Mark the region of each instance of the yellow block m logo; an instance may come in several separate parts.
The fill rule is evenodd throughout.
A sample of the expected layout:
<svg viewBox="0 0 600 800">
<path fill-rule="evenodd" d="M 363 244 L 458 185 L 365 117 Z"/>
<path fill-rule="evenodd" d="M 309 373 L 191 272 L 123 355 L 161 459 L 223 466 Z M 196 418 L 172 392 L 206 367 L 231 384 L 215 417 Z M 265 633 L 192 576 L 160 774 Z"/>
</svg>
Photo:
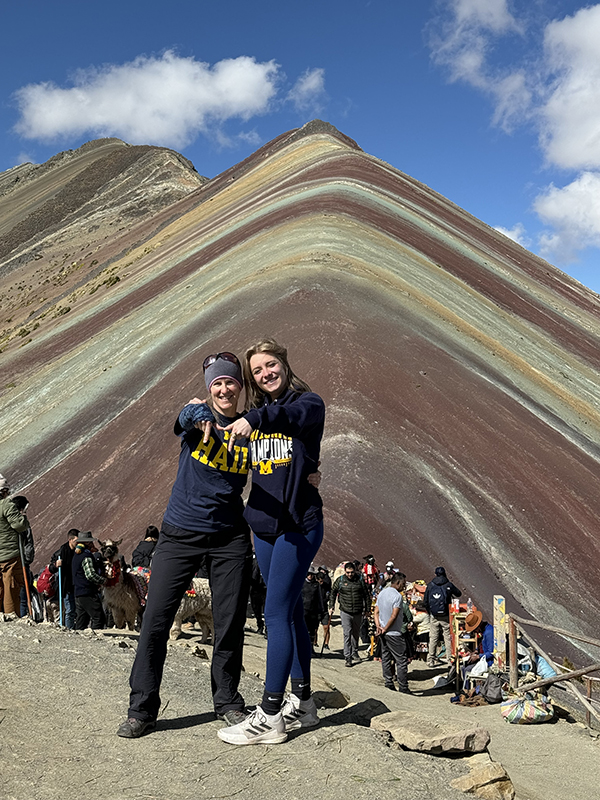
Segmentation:
<svg viewBox="0 0 600 800">
<path fill-rule="evenodd" d="M 268 461 L 259 463 L 259 473 L 262 474 L 271 474 L 273 470 L 272 469 L 272 461 L 270 460 Z"/>
</svg>

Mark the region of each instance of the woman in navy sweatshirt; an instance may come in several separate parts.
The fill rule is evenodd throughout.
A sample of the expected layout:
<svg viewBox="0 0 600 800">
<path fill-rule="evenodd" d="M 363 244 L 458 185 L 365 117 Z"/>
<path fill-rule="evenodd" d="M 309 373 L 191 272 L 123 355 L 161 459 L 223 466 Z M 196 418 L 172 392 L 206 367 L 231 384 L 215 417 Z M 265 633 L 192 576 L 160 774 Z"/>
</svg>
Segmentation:
<svg viewBox="0 0 600 800">
<path fill-rule="evenodd" d="M 323 536 L 322 502 L 318 490 L 306 480 L 308 475 L 317 471 L 324 425 L 325 407 L 322 399 L 294 374 L 287 360 L 287 350 L 272 339 L 265 339 L 247 350 L 244 365 L 248 409 L 244 416 L 225 428 L 229 433 L 229 448 L 233 447 L 237 438 L 250 438 L 252 477 L 252 488 L 245 511 L 245 517 L 254 534 L 255 551 L 267 588 L 264 616 L 268 632 L 267 663 L 265 689 L 261 703 L 249 717 L 240 724 L 218 731 L 219 738 L 231 744 L 272 744 L 285 741 L 288 730 L 317 725 L 319 720 L 310 690 L 310 663 L 312 648 L 305 622 L 301 592 L 308 569 L 320 546 Z M 283 701 L 287 678 L 291 677 L 292 693 Z"/>
</svg>

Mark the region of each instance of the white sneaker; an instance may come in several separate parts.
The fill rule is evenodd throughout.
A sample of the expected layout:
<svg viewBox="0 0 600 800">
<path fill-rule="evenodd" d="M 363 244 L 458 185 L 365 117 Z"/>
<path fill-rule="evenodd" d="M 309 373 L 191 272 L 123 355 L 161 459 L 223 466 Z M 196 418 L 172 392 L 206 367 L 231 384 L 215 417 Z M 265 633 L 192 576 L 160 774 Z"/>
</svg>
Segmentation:
<svg viewBox="0 0 600 800">
<path fill-rule="evenodd" d="M 286 728 L 281 711 L 273 716 L 266 715 L 259 705 L 243 722 L 233 726 L 222 728 L 217 732 L 220 739 L 228 743 L 238 745 L 269 744 L 276 744 L 284 742 L 287 738 Z"/>
<path fill-rule="evenodd" d="M 289 694 L 286 698 L 282 707 L 281 711 L 285 725 L 286 731 L 317 726 L 320 720 L 317 714 L 317 710 L 315 702 L 312 696 L 308 701 L 303 701 L 293 694 Z"/>
</svg>

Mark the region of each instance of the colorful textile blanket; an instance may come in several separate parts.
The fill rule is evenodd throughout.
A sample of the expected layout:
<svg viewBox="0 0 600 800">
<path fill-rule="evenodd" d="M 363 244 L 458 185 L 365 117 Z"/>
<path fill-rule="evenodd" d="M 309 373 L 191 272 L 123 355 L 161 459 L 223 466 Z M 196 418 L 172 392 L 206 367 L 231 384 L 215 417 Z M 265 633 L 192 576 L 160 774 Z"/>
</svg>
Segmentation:
<svg viewBox="0 0 600 800">
<path fill-rule="evenodd" d="M 141 606 L 144 607 L 146 603 L 148 584 L 151 574 L 151 569 L 144 567 L 133 567 L 128 571 L 131 578 Z"/>
</svg>

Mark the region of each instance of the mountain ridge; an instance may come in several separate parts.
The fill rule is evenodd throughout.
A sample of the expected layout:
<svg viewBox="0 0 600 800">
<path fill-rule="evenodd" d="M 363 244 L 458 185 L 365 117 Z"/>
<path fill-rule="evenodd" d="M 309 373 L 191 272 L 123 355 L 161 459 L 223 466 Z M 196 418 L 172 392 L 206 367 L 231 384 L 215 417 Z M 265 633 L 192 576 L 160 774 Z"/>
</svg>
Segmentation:
<svg viewBox="0 0 600 800">
<path fill-rule="evenodd" d="M 106 230 L 93 255 L 99 263 L 68 273 L 40 327 L 19 337 L 16 329 L 2 346 L 6 379 L 0 404 L 2 472 L 39 499 L 39 526 L 45 530 L 39 553 L 45 558 L 74 524 L 102 535 L 125 535 L 125 548 L 134 546 L 147 524 L 159 524 L 176 469 L 177 441 L 170 431 L 178 408 L 202 389 L 201 354 L 229 348 L 241 353 L 251 339 L 270 333 L 288 345 L 294 369 L 322 394 L 328 407 L 323 459 L 326 538 L 320 557 L 327 562 L 372 551 L 382 564 L 392 556 L 410 576 L 425 578 L 441 562 L 485 609 L 494 593 L 505 593 L 514 608 L 594 636 L 594 618 L 599 612 L 600 546 L 595 532 L 600 506 L 594 489 L 600 456 L 598 296 L 424 185 L 361 150 L 355 142 L 320 120 L 280 135 L 239 164 L 197 187 L 183 186 L 181 196 L 110 235 Z M 579 604 L 580 591 L 591 599 L 584 613 Z M 83 230 L 89 217 L 73 222 Z"/>
</svg>

